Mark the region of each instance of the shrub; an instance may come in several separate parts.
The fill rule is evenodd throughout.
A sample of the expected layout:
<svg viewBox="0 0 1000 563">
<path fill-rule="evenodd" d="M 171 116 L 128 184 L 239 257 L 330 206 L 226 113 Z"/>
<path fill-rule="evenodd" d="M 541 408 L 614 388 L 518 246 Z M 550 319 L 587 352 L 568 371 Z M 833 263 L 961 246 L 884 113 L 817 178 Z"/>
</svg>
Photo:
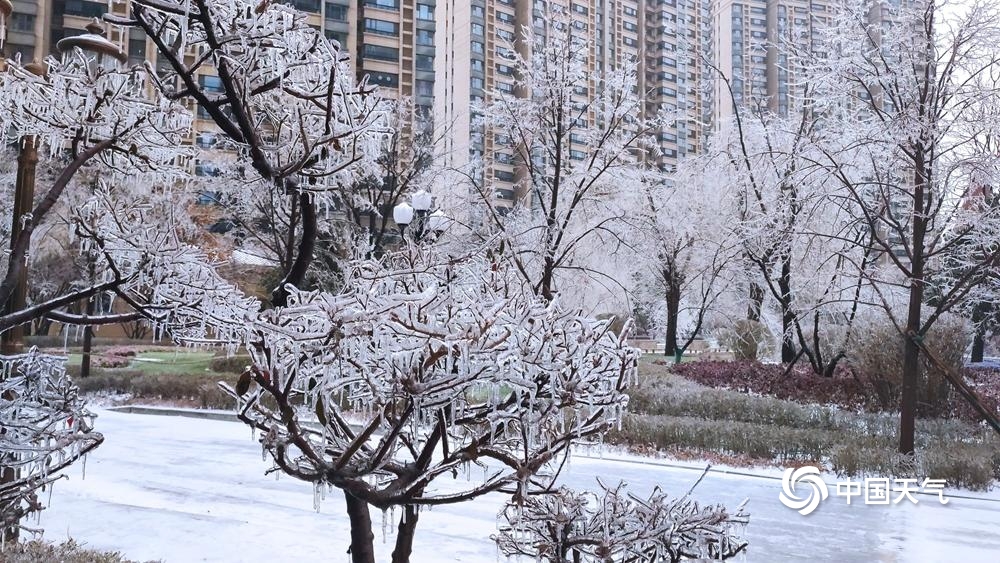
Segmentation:
<svg viewBox="0 0 1000 563">
<path fill-rule="evenodd" d="M 878 320 L 857 324 L 848 353 L 848 361 L 858 374 L 859 378 L 869 387 L 869 393 L 878 399 L 880 405 L 886 409 L 899 405 L 901 391 L 904 338 L 890 321 L 884 317 Z M 924 339 L 926 346 L 945 368 L 959 374 L 963 368 L 963 358 L 968 339 L 968 329 L 963 320 L 953 316 L 943 316 L 932 327 Z M 925 354 L 921 354 L 921 368 L 918 386 L 918 408 L 920 413 L 926 415 L 939 415 L 948 412 L 951 387 L 941 370 L 930 361 Z"/>
<path fill-rule="evenodd" d="M 4 550 L 0 557 L 5 563 L 48 563 L 57 561 L 61 563 L 135 563 L 125 558 L 120 552 L 110 552 L 88 549 L 78 544 L 72 539 L 57 545 L 39 541 L 32 541 L 4 546 Z"/>
<path fill-rule="evenodd" d="M 709 387 L 730 389 L 744 393 L 754 393 L 806 403 L 832 404 L 854 409 L 868 407 L 872 402 L 868 389 L 845 369 L 838 369 L 831 378 L 818 377 L 805 365 L 799 365 L 786 374 L 786 367 L 779 365 L 745 361 L 697 361 L 677 365 L 672 368 L 672 372 Z"/>
<path fill-rule="evenodd" d="M 773 346 L 773 337 L 765 325 L 755 321 L 742 319 L 735 322 L 732 327 L 719 330 L 717 336 L 720 343 L 732 351 L 736 360 L 755 361 L 770 350 Z"/>
<path fill-rule="evenodd" d="M 250 355 L 245 355 L 221 356 L 213 358 L 210 363 L 210 370 L 220 373 L 230 373 L 241 374 L 252 362 Z"/>
<path fill-rule="evenodd" d="M 126 394 L 135 399 L 150 399 L 171 402 L 177 402 L 200 408 L 219 409 L 229 409 L 233 407 L 233 399 L 217 387 L 217 382 L 221 379 L 235 386 L 237 377 L 233 375 L 179 374 L 147 374 L 134 370 L 117 370 L 102 372 L 83 379 L 75 380 L 82 393 Z"/>
</svg>

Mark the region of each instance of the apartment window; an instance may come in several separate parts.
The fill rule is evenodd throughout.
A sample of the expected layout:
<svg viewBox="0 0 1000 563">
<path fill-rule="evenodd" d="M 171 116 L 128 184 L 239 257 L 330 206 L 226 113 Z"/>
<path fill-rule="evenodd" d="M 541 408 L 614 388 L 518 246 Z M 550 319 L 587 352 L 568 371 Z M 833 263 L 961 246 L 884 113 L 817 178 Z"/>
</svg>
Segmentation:
<svg viewBox="0 0 1000 563">
<path fill-rule="evenodd" d="M 428 30 L 418 29 L 416 33 L 416 44 L 426 46 L 434 46 L 434 32 Z"/>
<path fill-rule="evenodd" d="M 516 180 L 513 172 L 502 170 L 494 170 L 494 177 L 498 180 L 505 182 L 512 183 Z"/>
<path fill-rule="evenodd" d="M 471 6 L 471 14 L 473 17 L 484 18 L 485 16 L 483 7 L 477 5 Z"/>
<path fill-rule="evenodd" d="M 514 33 L 503 29 L 497 29 L 497 36 L 504 40 L 509 42 L 513 42 L 515 38 Z"/>
<path fill-rule="evenodd" d="M 471 59 L 471 70 L 478 72 L 484 72 L 484 61 L 477 59 Z"/>
<path fill-rule="evenodd" d="M 198 147 L 203 148 L 210 148 L 216 144 L 217 138 L 215 134 L 211 133 L 204 132 L 198 134 L 196 138 L 196 143 Z"/>
<path fill-rule="evenodd" d="M 368 75 L 370 83 L 385 87 L 396 88 L 399 84 L 399 79 L 398 74 L 392 73 L 373 71 L 369 71 Z"/>
<path fill-rule="evenodd" d="M 296 8 L 296 9 L 307 12 L 318 13 L 321 11 L 321 5 L 320 0 L 290 0 L 287 2 Z"/>
<path fill-rule="evenodd" d="M 33 32 L 37 16 L 29 14 L 13 13 L 10 20 L 10 28 L 12 31 L 29 32 Z"/>
<path fill-rule="evenodd" d="M 505 94 L 513 94 L 514 88 L 512 84 L 503 82 L 497 83 L 497 86 L 499 91 Z"/>
<path fill-rule="evenodd" d="M 146 35 L 140 30 L 132 29 L 129 33 L 129 42 L 128 53 L 131 61 L 136 62 L 144 60 L 146 56 Z"/>
<path fill-rule="evenodd" d="M 418 70 L 433 70 L 434 62 L 434 56 L 418 54 L 415 57 L 415 65 Z"/>
<path fill-rule="evenodd" d="M 433 82 L 426 80 L 415 80 L 415 90 L 417 95 L 422 96 L 426 96 L 428 97 L 433 96 Z"/>
<path fill-rule="evenodd" d="M 626 16 L 634 17 L 637 15 L 637 11 L 635 8 L 628 6 L 623 6 L 623 11 Z"/>
<path fill-rule="evenodd" d="M 589 9 L 585 6 L 580 4 L 574 3 L 572 5 L 572 10 L 577 13 L 582 14 L 587 14 Z"/>
<path fill-rule="evenodd" d="M 365 26 L 365 31 L 375 34 L 389 36 L 398 36 L 398 24 L 395 22 L 369 18 L 365 18 L 364 22 Z"/>
<path fill-rule="evenodd" d="M 484 43 L 476 41 L 471 41 L 471 49 L 473 53 L 484 54 L 485 52 Z"/>
<path fill-rule="evenodd" d="M 64 4 L 64 10 L 62 14 L 87 17 L 101 17 L 107 12 L 107 3 L 103 2 L 100 3 L 83 0 L 66 0 Z"/>
<path fill-rule="evenodd" d="M 472 77 L 470 80 L 470 84 L 471 88 L 476 89 L 484 89 L 484 79 L 477 77 Z"/>
<path fill-rule="evenodd" d="M 623 37 L 623 41 L 624 45 L 628 46 L 633 47 L 637 45 L 637 40 L 629 37 Z"/>
<path fill-rule="evenodd" d="M 223 85 L 219 76 L 203 75 L 199 77 L 199 83 L 203 91 L 210 93 L 219 93 L 223 92 Z"/>
<path fill-rule="evenodd" d="M 502 22 L 508 24 L 514 24 L 515 19 L 513 15 L 502 11 L 497 11 L 497 19 Z"/>
<path fill-rule="evenodd" d="M 501 64 L 497 64 L 496 69 L 499 74 L 507 76 L 511 76 L 515 73 L 511 66 Z"/>
<path fill-rule="evenodd" d="M 399 0 L 364 0 L 364 5 L 381 9 L 388 10 L 397 10 L 399 7 Z"/>
<path fill-rule="evenodd" d="M 481 36 L 485 33 L 483 24 L 472 23 L 471 28 L 471 32 L 473 35 L 477 35 Z"/>
<path fill-rule="evenodd" d="M 494 152 L 494 159 L 498 162 L 504 164 L 513 164 L 513 157 L 511 154 L 500 152 Z"/>
<path fill-rule="evenodd" d="M 513 190 L 507 189 L 496 189 L 495 194 L 496 198 L 502 200 L 514 200 L 515 194 Z M 509 208 L 499 207 L 497 210 L 498 214 L 505 215 L 509 212 Z"/>
<path fill-rule="evenodd" d="M 195 174 L 198 176 L 214 177 L 219 176 L 221 172 L 214 164 L 208 163 L 198 163 L 195 167 Z"/>
<path fill-rule="evenodd" d="M 398 61 L 399 57 L 399 50 L 396 48 L 370 44 L 364 44 L 362 50 L 362 58 L 369 58 L 379 60 L 394 62 Z"/>
<path fill-rule="evenodd" d="M 585 152 L 577 150 L 570 150 L 570 158 L 574 160 L 582 160 L 586 159 L 587 155 Z"/>
<path fill-rule="evenodd" d="M 634 32 L 637 31 L 637 25 L 633 23 L 628 21 L 624 21 L 622 25 L 625 30 Z"/>
<path fill-rule="evenodd" d="M 348 7 L 343 5 L 333 4 L 327 1 L 326 6 L 325 18 L 328 20 L 347 21 Z"/>
<path fill-rule="evenodd" d="M 417 5 L 416 18 L 422 20 L 434 20 L 434 7 L 427 4 L 422 4 L 418 3 Z"/>
<path fill-rule="evenodd" d="M 332 30 L 326 30 L 325 33 L 326 37 L 330 40 L 336 41 L 339 46 L 343 47 L 347 40 L 347 34 L 345 33 Z"/>
</svg>

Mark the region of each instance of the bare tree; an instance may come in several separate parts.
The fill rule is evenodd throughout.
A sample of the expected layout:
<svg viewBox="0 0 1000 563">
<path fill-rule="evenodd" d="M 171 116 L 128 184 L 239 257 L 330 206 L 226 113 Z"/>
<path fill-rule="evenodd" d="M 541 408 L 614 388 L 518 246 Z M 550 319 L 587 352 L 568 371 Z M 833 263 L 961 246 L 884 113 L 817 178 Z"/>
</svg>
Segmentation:
<svg viewBox="0 0 1000 563">
<path fill-rule="evenodd" d="M 522 503 L 508 503 L 503 515 L 508 523 L 494 538 L 505 556 L 523 555 L 552 563 L 595 561 L 622 563 L 675 563 L 686 560 L 722 560 L 734 558 L 744 552 L 748 544 L 738 533 L 749 521 L 742 504 L 731 515 L 723 505 L 701 506 L 691 498 L 691 491 L 682 497 L 671 498 L 656 487 L 646 499 L 626 492 L 624 482 L 610 488 L 599 481 L 599 493 L 579 493 L 561 489 L 560 494 L 532 496 Z"/>
<path fill-rule="evenodd" d="M 612 333 L 609 322 L 594 321 L 546 303 L 519 279 L 509 259 L 493 250 L 465 258 L 451 258 L 427 249 L 409 248 L 381 259 L 358 262 L 346 290 L 338 295 L 293 292 L 289 307 L 268 312 L 251 326 L 247 345 L 254 363 L 230 392 L 240 399 L 239 418 L 260 431 L 264 448 L 280 471 L 314 484 L 318 495 L 332 485 L 345 493 L 352 530 L 351 555 L 356 563 L 374 562 L 369 506 L 403 508 L 392 561 L 408 562 L 420 507 L 468 501 L 491 492 L 506 491 L 521 499 L 534 492 L 550 490 L 572 443 L 598 436 L 622 415 L 626 400 L 624 389 L 634 379 L 638 352 Z M 439 479 L 453 479 L 473 469 L 483 473 L 462 489 L 445 492 L 431 485 Z M 297 406 L 305 404 L 318 418 L 318 427 L 307 424 Z M 345 405 L 362 419 L 360 426 L 348 424 Z"/>
<path fill-rule="evenodd" d="M 643 102 L 636 90 L 636 61 L 624 61 L 618 66 L 600 73 L 588 68 L 588 38 L 574 27 L 568 9 L 545 2 L 546 31 L 544 37 L 528 26 L 522 31 L 527 56 L 509 48 L 502 60 L 514 70 L 516 95 L 499 91 L 492 93 L 492 101 L 482 108 L 480 122 L 486 131 L 503 139 L 495 142 L 494 151 L 505 154 L 518 170 L 518 204 L 509 216 L 495 204 L 493 178 L 472 181 L 484 206 L 487 225 L 505 234 L 514 248 L 513 258 L 519 271 L 539 295 L 552 300 L 556 291 L 558 274 L 575 275 L 578 283 L 581 273 L 601 277 L 617 285 L 620 281 L 589 266 L 581 256 L 599 247 L 605 250 L 628 245 L 622 234 L 630 214 L 619 206 L 622 200 L 632 201 L 630 190 L 638 190 L 649 172 L 642 164 L 642 156 L 658 149 L 651 136 L 659 121 L 644 119 Z"/>
<path fill-rule="evenodd" d="M 870 246 L 880 259 L 879 268 L 863 269 L 884 309 L 904 339 L 902 396 L 899 450 L 906 454 L 914 451 L 914 427 L 923 337 L 941 316 L 973 296 L 995 272 L 998 255 L 998 218 L 996 209 L 961 205 L 984 178 L 996 185 L 997 154 L 978 150 L 981 139 L 997 134 L 997 84 L 994 71 L 1000 58 L 995 48 L 1000 34 L 997 7 L 990 2 L 974 2 L 945 11 L 943 2 L 929 1 L 896 6 L 850 2 L 838 9 L 823 40 L 829 56 L 812 64 L 810 81 L 817 85 L 817 109 L 829 116 L 820 164 L 842 184 L 844 207 L 852 207 L 870 235 Z M 963 384 L 952 376 L 951 380 L 960 390 Z M 937 297 L 928 304 L 931 291 Z"/>
<path fill-rule="evenodd" d="M 271 305 L 284 305 L 287 285 L 300 286 L 306 278 L 318 237 L 317 199 L 334 189 L 337 176 L 349 174 L 353 165 L 370 155 L 380 135 L 380 99 L 366 82 L 356 84 L 341 48 L 307 23 L 305 15 L 288 6 L 239 0 L 215 1 L 138 0 L 131 3 L 129 17 L 106 16 L 107 21 L 143 31 L 154 43 L 158 60 L 163 63 L 156 84 L 168 100 L 192 100 L 209 115 L 225 136 L 219 147 L 235 150 L 239 162 L 249 165 L 243 170 L 245 182 L 259 185 L 264 194 L 275 201 L 274 207 L 287 210 L 287 226 L 281 254 L 285 258 L 283 279 L 271 293 Z M 205 85 L 198 77 L 208 73 L 218 73 L 219 87 Z"/>
</svg>

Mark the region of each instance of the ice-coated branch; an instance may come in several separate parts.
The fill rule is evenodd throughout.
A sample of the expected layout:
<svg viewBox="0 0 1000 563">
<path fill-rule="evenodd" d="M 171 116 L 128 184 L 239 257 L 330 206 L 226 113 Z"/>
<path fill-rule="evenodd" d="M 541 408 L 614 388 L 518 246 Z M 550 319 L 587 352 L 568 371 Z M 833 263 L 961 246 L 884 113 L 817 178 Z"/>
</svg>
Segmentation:
<svg viewBox="0 0 1000 563">
<path fill-rule="evenodd" d="M 43 354 L 33 347 L 27 354 L 0 357 L 0 475 L 0 530 L 7 532 L 18 527 L 23 517 L 44 508 L 38 493 L 60 478 L 60 472 L 102 443 L 103 435 L 93 431 L 93 415 L 85 409 L 76 388 L 65 373 L 66 358 Z"/>
<path fill-rule="evenodd" d="M 581 493 L 562 488 L 549 494 L 531 496 L 522 502 L 509 502 L 502 515 L 507 522 L 493 538 L 506 556 L 522 555 L 553 563 L 573 561 L 632 563 L 677 562 L 687 560 L 722 560 L 736 557 L 748 547 L 741 530 L 750 521 L 742 503 L 732 514 L 723 505 L 700 505 L 689 494 L 673 499 L 657 487 L 645 498 L 626 492 L 624 482 L 609 488 L 601 482 L 598 492 Z"/>
<path fill-rule="evenodd" d="M 534 479 L 547 484 L 550 462 L 557 462 L 575 440 L 596 438 L 621 416 L 628 397 L 623 392 L 635 377 L 637 351 L 611 332 L 609 322 L 595 321 L 538 298 L 513 272 L 509 262 L 485 251 L 475 257 L 451 258 L 435 251 L 410 248 L 382 259 L 357 261 L 345 290 L 338 295 L 292 291 L 288 307 L 266 311 L 251 325 L 247 343 L 253 362 L 235 389 L 224 387 L 240 400 L 239 418 L 262 432 L 262 445 L 282 471 L 322 488 L 333 485 L 378 508 L 460 502 L 507 487 L 526 497 Z M 428 486 L 438 478 L 466 474 L 474 464 L 481 475 L 460 491 L 434 491 Z M 314 415 L 319 425 L 311 424 L 304 414 Z"/>
</svg>

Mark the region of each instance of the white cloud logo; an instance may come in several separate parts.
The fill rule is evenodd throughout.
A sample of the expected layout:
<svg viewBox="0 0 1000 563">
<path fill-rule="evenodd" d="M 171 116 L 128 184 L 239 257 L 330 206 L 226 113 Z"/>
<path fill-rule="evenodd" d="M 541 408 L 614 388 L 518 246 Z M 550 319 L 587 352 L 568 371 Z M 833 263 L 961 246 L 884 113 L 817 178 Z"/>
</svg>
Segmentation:
<svg viewBox="0 0 1000 563">
<path fill-rule="evenodd" d="M 820 502 L 826 499 L 829 495 L 828 487 L 820 475 L 819 469 L 813 466 L 805 466 L 795 469 L 785 469 L 782 480 L 782 490 L 779 496 L 780 502 L 789 508 L 796 510 L 804 516 L 813 512 L 818 506 Z M 808 496 L 801 497 L 796 494 L 796 485 L 808 487 Z"/>
</svg>

